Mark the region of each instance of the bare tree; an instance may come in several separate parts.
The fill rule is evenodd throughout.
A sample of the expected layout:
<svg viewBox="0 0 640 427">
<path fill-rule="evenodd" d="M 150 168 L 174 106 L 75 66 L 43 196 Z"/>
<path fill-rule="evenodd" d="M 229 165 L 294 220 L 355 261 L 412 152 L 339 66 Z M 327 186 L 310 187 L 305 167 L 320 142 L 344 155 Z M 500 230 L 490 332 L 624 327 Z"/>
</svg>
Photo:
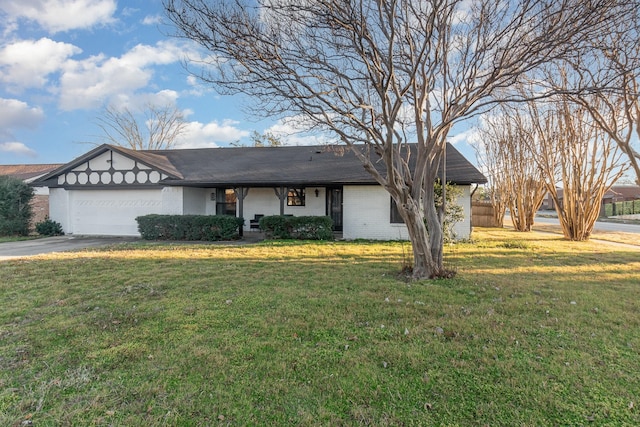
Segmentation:
<svg viewBox="0 0 640 427">
<path fill-rule="evenodd" d="M 542 171 L 536 161 L 535 130 L 527 114 L 515 108 L 504 105 L 499 109 L 497 113 L 487 117 L 481 128 L 481 144 L 479 148 L 479 156 L 484 164 L 493 194 L 492 201 L 497 212 L 501 210 L 504 217 L 505 207 L 509 208 L 512 222 L 516 231 L 530 231 L 534 223 L 535 214 L 540 207 L 547 190 Z"/>
<path fill-rule="evenodd" d="M 253 130 L 250 135 L 252 143 L 249 145 L 242 143 L 239 140 L 234 142 L 230 143 L 230 146 L 237 147 L 245 147 L 249 146 L 256 147 L 279 147 L 283 145 L 281 138 L 269 131 L 264 131 L 262 134 L 255 130 Z"/>
<path fill-rule="evenodd" d="M 119 109 L 111 105 L 106 107 L 102 115 L 97 119 L 98 125 L 103 132 L 101 136 L 108 143 L 126 147 L 136 150 L 154 150 L 171 148 L 184 132 L 186 125 L 183 113 L 173 105 L 159 105 L 147 103 L 140 114 L 136 114 L 126 107 Z"/>
<path fill-rule="evenodd" d="M 258 147 L 278 147 L 283 145 L 281 138 L 275 135 L 271 131 L 266 131 L 261 134 L 256 131 L 253 131 L 250 136 L 250 137 L 253 142 L 253 146 Z"/>
<path fill-rule="evenodd" d="M 503 163 L 504 156 L 503 149 L 500 138 L 492 134 L 493 127 L 488 128 L 484 126 L 480 128 L 481 140 L 474 148 L 476 152 L 476 157 L 479 165 L 487 179 L 486 195 L 493 208 L 493 224 L 499 227 L 503 227 L 504 223 L 504 219 L 508 205 L 507 176 L 507 170 Z"/>
<path fill-rule="evenodd" d="M 604 90 L 588 90 L 565 94 L 567 98 L 580 105 L 591 114 L 596 124 L 614 140 L 625 154 L 636 176 L 636 182 L 640 186 L 640 136 L 640 47 L 637 30 L 607 35 L 599 45 L 600 49 L 594 51 L 589 61 L 572 61 L 572 77 L 576 80 L 575 84 L 585 87 L 595 87 L 602 86 Z M 613 45 L 623 46 L 623 48 L 609 48 Z"/>
<path fill-rule="evenodd" d="M 529 105 L 533 121 L 537 129 L 537 142 L 540 155 L 536 160 L 546 176 L 547 188 L 554 202 L 565 238 L 580 241 L 588 239 L 599 215 L 603 196 L 610 187 L 623 175 L 627 168 L 624 164 L 622 154 L 617 144 L 609 136 L 593 119 L 587 108 L 571 102 L 566 97 L 562 96 L 541 104 L 531 103 Z M 557 185 L 562 186 L 562 194 L 558 190 Z"/>
<path fill-rule="evenodd" d="M 504 220 L 508 206 L 508 194 L 506 188 L 506 170 L 503 166 L 501 161 L 503 157 L 501 147 L 499 142 L 484 135 L 485 130 L 481 130 L 482 140 L 474 146 L 477 162 L 487 179 L 487 184 L 482 190 L 481 201 L 488 201 L 492 209 L 492 226 L 503 228 Z"/>
<path fill-rule="evenodd" d="M 167 15 L 176 27 L 179 36 L 193 40 L 210 52 L 210 57 L 190 66 L 205 66 L 192 72 L 225 94 L 248 94 L 258 114 L 304 116 L 315 130 L 329 131 L 352 150 L 375 179 L 390 193 L 407 227 L 413 250 L 413 277 L 420 278 L 444 276 L 443 257 L 442 211 L 435 208 L 434 187 L 443 158 L 447 136 L 454 124 L 501 100 L 502 91 L 539 66 L 577 53 L 589 47 L 589 40 L 625 19 L 636 5 L 635 0 L 395 0 L 388 1 L 344 0 L 296 1 L 292 0 L 163 0 Z M 416 142 L 416 149 L 408 149 L 408 142 Z M 384 171 L 379 173 L 376 164 L 384 165 Z M 409 168 L 410 158 L 416 167 Z"/>
</svg>

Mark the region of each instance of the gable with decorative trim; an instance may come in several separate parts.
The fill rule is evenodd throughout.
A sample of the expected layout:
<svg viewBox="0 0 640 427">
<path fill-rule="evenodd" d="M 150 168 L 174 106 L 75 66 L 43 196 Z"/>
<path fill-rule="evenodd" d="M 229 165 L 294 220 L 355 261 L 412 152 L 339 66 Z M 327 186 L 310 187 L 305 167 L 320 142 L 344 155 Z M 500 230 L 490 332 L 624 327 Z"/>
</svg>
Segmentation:
<svg viewBox="0 0 640 427">
<path fill-rule="evenodd" d="M 97 156 L 86 161 L 67 172 L 57 176 L 57 184 L 60 186 L 81 186 L 88 185 L 92 186 L 99 185 L 107 186 L 120 185 L 145 185 L 152 184 L 157 185 L 162 179 L 166 179 L 169 176 L 139 161 L 123 155 L 112 150 L 108 150 Z"/>
</svg>

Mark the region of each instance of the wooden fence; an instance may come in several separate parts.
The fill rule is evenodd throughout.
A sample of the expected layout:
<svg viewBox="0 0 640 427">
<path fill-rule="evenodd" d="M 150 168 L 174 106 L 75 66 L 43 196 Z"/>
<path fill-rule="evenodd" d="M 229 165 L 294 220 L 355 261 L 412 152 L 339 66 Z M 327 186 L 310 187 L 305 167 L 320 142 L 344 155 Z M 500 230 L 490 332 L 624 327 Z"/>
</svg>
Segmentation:
<svg viewBox="0 0 640 427">
<path fill-rule="evenodd" d="M 494 210 L 493 206 L 490 202 L 486 202 L 472 201 L 472 227 L 498 227 L 499 225 L 495 219 Z"/>
</svg>

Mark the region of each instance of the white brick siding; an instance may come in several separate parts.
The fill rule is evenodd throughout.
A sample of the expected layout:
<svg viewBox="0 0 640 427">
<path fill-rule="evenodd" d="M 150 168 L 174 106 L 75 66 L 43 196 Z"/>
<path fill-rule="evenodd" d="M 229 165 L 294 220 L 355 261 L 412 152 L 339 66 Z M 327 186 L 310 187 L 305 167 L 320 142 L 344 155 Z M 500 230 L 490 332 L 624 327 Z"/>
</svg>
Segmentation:
<svg viewBox="0 0 640 427">
<path fill-rule="evenodd" d="M 68 191 L 62 188 L 51 188 L 49 195 L 49 215 L 50 219 L 59 223 L 60 223 L 66 234 L 71 232 L 69 216 L 70 214 L 70 208 L 69 204 Z"/>
<path fill-rule="evenodd" d="M 390 224 L 390 215 L 391 201 L 389 193 L 379 186 L 372 185 L 370 186 L 345 186 L 343 196 L 343 238 L 348 239 L 399 240 L 405 240 L 409 238 L 404 224 Z"/>
<path fill-rule="evenodd" d="M 67 233 L 129 235 L 137 234 L 136 216 L 151 213 L 176 214 L 215 214 L 215 201 L 210 200 L 213 189 L 200 189 L 184 187 L 166 187 L 160 190 L 117 190 L 69 191 L 59 188 L 51 188 L 49 206 L 51 219 L 60 222 Z M 408 240 L 405 224 L 391 224 L 390 219 L 390 195 L 381 187 L 376 185 L 352 186 L 343 187 L 343 235 L 344 239 Z M 245 230 L 249 230 L 250 221 L 256 214 L 269 215 L 280 215 L 280 202 L 272 188 L 251 188 L 244 200 L 244 206 Z M 285 214 L 300 216 L 326 216 L 326 193 L 324 188 L 318 188 L 318 196 L 314 195 L 316 187 L 306 187 L 306 206 L 285 206 Z M 457 202 L 464 207 L 465 219 L 454 227 L 459 239 L 469 238 L 471 229 L 470 194 L 470 186 L 462 186 L 463 194 Z"/>
<path fill-rule="evenodd" d="M 391 199 L 389 193 L 380 186 L 344 186 L 343 217 L 344 226 L 343 237 L 347 239 L 398 240 L 408 240 L 408 234 L 404 224 L 391 224 L 390 219 Z M 470 186 L 461 186 L 463 193 L 457 202 L 464 208 L 465 219 L 454 227 L 458 239 L 465 239 L 469 238 L 471 230 L 470 213 Z"/>
</svg>

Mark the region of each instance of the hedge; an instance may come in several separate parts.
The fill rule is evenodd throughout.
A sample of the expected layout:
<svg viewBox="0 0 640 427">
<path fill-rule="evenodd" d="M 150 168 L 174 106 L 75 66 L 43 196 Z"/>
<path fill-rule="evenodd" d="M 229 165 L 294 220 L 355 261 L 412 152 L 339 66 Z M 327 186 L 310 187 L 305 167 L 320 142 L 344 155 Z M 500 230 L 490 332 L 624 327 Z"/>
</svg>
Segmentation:
<svg viewBox="0 0 640 427">
<path fill-rule="evenodd" d="M 634 200 L 630 201 L 625 201 L 605 204 L 604 212 L 606 217 L 616 216 L 621 215 L 627 215 L 640 214 L 640 200 Z"/>
<path fill-rule="evenodd" d="M 333 234 L 332 228 L 333 222 L 331 218 L 327 216 L 283 216 L 278 215 L 274 216 L 265 216 L 260 219 L 260 227 L 265 233 L 266 237 L 276 239 L 292 239 L 315 240 L 333 240 Z"/>
<path fill-rule="evenodd" d="M 150 240 L 174 240 L 197 241 L 210 241 L 235 240 L 239 238 L 239 229 L 244 223 L 244 219 L 232 216 L 218 215 L 219 216 L 197 215 L 164 215 L 153 214 L 137 217 L 138 229 L 143 239 Z"/>
</svg>

